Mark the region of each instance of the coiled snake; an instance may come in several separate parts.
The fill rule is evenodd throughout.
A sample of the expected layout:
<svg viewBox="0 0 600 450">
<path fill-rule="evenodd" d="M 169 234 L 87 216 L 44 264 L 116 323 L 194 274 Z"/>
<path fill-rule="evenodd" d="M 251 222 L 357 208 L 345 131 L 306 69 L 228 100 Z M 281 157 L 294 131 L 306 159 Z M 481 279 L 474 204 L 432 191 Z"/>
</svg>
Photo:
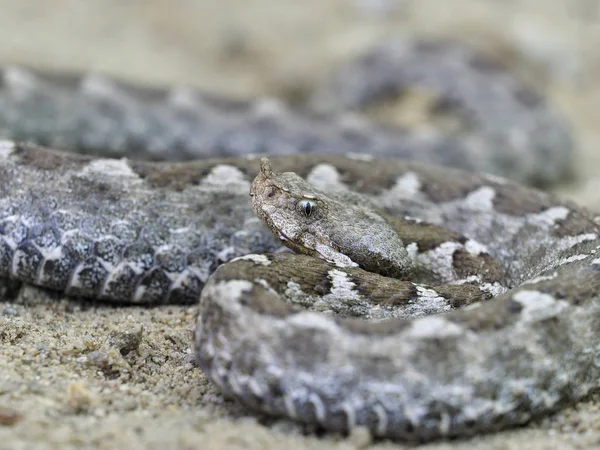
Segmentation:
<svg viewBox="0 0 600 450">
<path fill-rule="evenodd" d="M 0 276 L 76 295 L 106 301 L 152 304 L 201 300 L 194 345 L 198 364 L 222 391 L 254 409 L 341 431 L 364 425 L 375 435 L 406 439 L 426 439 L 488 431 L 523 423 L 583 397 L 598 387 L 600 310 L 600 227 L 589 212 L 499 177 L 384 158 L 396 154 L 412 160 L 449 164 L 511 175 L 519 180 L 548 181 L 563 169 L 570 152 L 569 132 L 559 117 L 537 96 L 497 66 L 455 43 L 394 42 L 378 49 L 339 72 L 330 84 L 315 94 L 315 102 L 352 109 L 415 85 L 436 92 L 432 113 L 458 115 L 463 128 L 450 134 L 427 128 L 414 132 L 373 124 L 355 115 L 311 114 L 290 111 L 273 102 L 237 103 L 179 90 L 168 95 L 88 77 L 85 81 L 49 78 L 14 69 L 4 71 L 0 100 L 0 124 L 5 138 L 34 140 L 42 144 L 85 151 L 131 152 L 135 158 L 157 159 L 168 149 L 168 157 L 194 159 L 216 151 L 226 155 L 187 163 L 158 163 L 70 154 L 6 140 L 0 147 Z M 270 152 L 270 160 L 232 154 Z M 300 254 L 285 253 L 275 235 Z"/>
</svg>

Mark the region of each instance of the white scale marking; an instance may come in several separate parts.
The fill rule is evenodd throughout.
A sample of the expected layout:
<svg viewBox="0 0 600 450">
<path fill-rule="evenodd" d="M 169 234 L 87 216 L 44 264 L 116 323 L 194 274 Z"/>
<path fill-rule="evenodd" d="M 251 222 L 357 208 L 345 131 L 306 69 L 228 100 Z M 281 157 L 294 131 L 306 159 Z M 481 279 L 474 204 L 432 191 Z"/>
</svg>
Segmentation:
<svg viewBox="0 0 600 450">
<path fill-rule="evenodd" d="M 557 300 L 551 295 L 534 290 L 521 290 L 514 295 L 513 299 L 517 301 L 523 306 L 523 310 L 521 312 L 521 321 L 527 323 L 535 321 L 543 320 L 548 318 L 557 316 L 563 310 L 568 307 L 568 303 L 561 300 Z"/>
<path fill-rule="evenodd" d="M 429 316 L 414 320 L 408 330 L 404 333 L 408 339 L 417 339 L 440 338 L 460 336 L 465 332 L 464 328 L 454 323 L 450 322 L 443 317 L 433 316 Z"/>
<path fill-rule="evenodd" d="M 267 256 L 262 254 L 247 254 L 249 255 L 244 255 L 233 259 L 229 262 L 233 262 L 243 260 L 253 261 L 254 263 L 265 266 L 270 266 L 271 262 Z"/>
<path fill-rule="evenodd" d="M 10 141 L 0 140 L 0 158 L 6 158 L 10 156 L 14 150 L 15 146 L 14 142 Z"/>
<path fill-rule="evenodd" d="M 373 411 L 377 417 L 377 435 L 383 435 L 386 433 L 388 426 L 388 416 L 386 410 L 381 405 L 377 404 L 373 406 Z"/>
<path fill-rule="evenodd" d="M 315 393 L 311 393 L 308 397 L 308 401 L 313 405 L 317 421 L 321 424 L 325 423 L 326 415 L 326 409 L 324 404 L 320 397 Z"/>
<path fill-rule="evenodd" d="M 138 179 L 142 183 L 142 179 L 133 171 L 126 159 L 97 159 L 92 161 L 83 168 L 82 173 L 87 175 L 91 174 L 103 176 L 107 175 L 121 177 Z"/>
</svg>

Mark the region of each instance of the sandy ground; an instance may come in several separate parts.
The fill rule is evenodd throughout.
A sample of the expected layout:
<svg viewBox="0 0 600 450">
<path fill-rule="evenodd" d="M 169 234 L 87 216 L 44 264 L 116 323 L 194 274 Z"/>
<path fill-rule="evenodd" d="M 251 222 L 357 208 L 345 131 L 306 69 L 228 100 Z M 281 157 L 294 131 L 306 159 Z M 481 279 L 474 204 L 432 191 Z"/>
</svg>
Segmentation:
<svg viewBox="0 0 600 450">
<path fill-rule="evenodd" d="M 540 86 L 572 122 L 579 147 L 575 164 L 576 179 L 555 189 L 559 194 L 600 212 L 600 114 L 600 63 L 600 1 L 586 0 L 515 0 L 504 2 L 477 0 L 395 0 L 303 0 L 143 1 L 98 0 L 70 1 L 0 0 L 0 64 L 21 64 L 54 70 L 94 70 L 152 84 L 182 83 L 243 98 L 265 94 L 295 98 L 328 73 L 334 66 L 387 37 L 411 33 L 458 37 L 504 58 L 514 69 Z M 0 450 L 49 448 L 248 449 L 312 448 L 316 449 L 403 448 L 402 444 L 372 441 L 362 432 L 349 436 L 319 435 L 287 421 L 256 416 L 222 397 L 194 365 L 189 346 L 195 307 L 174 306 L 151 309 L 97 306 L 26 288 L 11 303 L 0 298 Z M 524 428 L 468 440 L 431 444 L 423 448 L 450 449 L 491 448 L 573 449 L 600 448 L 600 408 L 596 397 Z"/>
</svg>

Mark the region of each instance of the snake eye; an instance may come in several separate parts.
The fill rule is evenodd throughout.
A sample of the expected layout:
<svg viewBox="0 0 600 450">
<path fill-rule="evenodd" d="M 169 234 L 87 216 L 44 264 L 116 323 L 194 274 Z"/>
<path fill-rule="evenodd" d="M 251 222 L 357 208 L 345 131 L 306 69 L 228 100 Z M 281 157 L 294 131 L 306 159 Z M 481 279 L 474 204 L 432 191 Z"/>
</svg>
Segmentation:
<svg viewBox="0 0 600 450">
<path fill-rule="evenodd" d="M 272 199 L 277 194 L 277 190 L 274 187 L 270 186 L 265 189 L 265 196 L 270 199 Z"/>
<path fill-rule="evenodd" d="M 313 201 L 309 200 L 300 200 L 297 204 L 297 208 L 305 217 L 309 217 L 314 214 L 317 208 L 317 203 Z"/>
</svg>

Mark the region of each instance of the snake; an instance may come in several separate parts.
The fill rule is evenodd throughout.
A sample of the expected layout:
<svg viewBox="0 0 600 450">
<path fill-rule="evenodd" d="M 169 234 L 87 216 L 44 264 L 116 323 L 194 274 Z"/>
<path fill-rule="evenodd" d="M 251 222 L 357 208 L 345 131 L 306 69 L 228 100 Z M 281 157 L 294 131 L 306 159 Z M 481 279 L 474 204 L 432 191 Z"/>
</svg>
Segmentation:
<svg viewBox="0 0 600 450">
<path fill-rule="evenodd" d="M 0 203 L 0 277 L 104 303 L 150 305 L 200 302 L 192 346 L 199 367 L 220 390 L 255 411 L 289 419 L 334 432 L 348 432 L 361 426 L 377 437 L 419 441 L 489 432 L 526 423 L 582 399 L 597 390 L 600 373 L 600 220 L 591 212 L 521 183 L 544 184 L 565 173 L 573 146 L 567 122 L 537 92 L 498 63 L 462 43 L 416 40 L 389 41 L 340 67 L 300 105 L 289 107 L 277 99 L 235 100 L 186 88 L 161 89 L 129 84 L 97 75 L 67 76 L 17 68 L 2 69 L 0 87 Z M 376 123 L 360 111 L 389 98 L 399 101 L 415 92 L 433 92 L 429 108 L 433 118 L 457 117 L 458 127 L 436 128 L 426 124 L 415 129 Z"/>
</svg>

